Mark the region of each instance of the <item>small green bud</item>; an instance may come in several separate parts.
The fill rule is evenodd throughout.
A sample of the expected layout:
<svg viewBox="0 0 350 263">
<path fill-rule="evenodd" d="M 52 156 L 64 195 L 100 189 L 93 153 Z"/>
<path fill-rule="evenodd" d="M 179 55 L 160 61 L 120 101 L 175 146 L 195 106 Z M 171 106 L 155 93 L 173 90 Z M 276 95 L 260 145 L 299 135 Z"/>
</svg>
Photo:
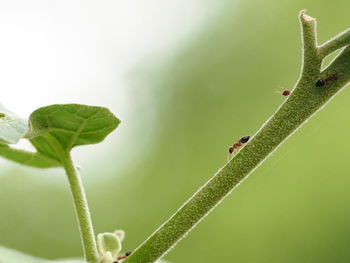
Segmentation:
<svg viewBox="0 0 350 263">
<path fill-rule="evenodd" d="M 119 238 L 115 234 L 111 233 L 99 233 L 97 237 L 97 242 L 99 251 L 102 257 L 109 253 L 106 252 L 110 252 L 112 257 L 112 258 L 116 258 L 121 250 L 122 248 L 121 242 Z"/>
<path fill-rule="evenodd" d="M 115 230 L 114 234 L 118 237 L 120 241 L 123 241 L 125 237 L 125 231 L 123 230 Z"/>
<path fill-rule="evenodd" d="M 101 257 L 99 263 L 113 263 L 114 260 L 113 259 L 111 252 L 107 251 L 109 252 L 104 253 Z"/>
</svg>

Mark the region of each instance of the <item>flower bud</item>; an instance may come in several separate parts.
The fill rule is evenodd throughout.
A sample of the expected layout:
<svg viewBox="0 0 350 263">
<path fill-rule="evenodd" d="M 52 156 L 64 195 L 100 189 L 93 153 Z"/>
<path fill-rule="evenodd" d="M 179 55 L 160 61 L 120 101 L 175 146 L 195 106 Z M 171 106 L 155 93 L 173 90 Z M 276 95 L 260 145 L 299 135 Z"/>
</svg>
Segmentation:
<svg viewBox="0 0 350 263">
<path fill-rule="evenodd" d="M 106 252 L 110 252 L 112 258 L 116 258 L 121 250 L 122 247 L 121 242 L 118 236 L 112 233 L 99 233 L 97 237 L 97 242 L 99 251 L 102 256 L 106 256 L 104 255 L 108 253 Z"/>
</svg>

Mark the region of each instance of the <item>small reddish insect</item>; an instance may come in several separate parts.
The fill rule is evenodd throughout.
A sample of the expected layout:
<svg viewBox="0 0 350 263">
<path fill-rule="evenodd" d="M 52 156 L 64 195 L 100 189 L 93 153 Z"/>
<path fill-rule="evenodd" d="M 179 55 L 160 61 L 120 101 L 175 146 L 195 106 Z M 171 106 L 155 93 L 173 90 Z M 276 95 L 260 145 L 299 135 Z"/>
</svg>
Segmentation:
<svg viewBox="0 0 350 263">
<path fill-rule="evenodd" d="M 275 91 L 275 92 L 284 96 L 289 96 L 292 92 L 289 90 L 281 88 L 281 90 L 277 91 Z"/>
<path fill-rule="evenodd" d="M 336 73 L 334 74 L 332 74 L 325 78 L 322 78 L 318 80 L 317 81 L 315 84 L 316 87 L 322 87 L 324 86 L 329 82 L 335 81 L 339 79 L 340 77 L 340 75 Z"/>
<path fill-rule="evenodd" d="M 283 90 L 281 94 L 284 96 L 289 96 L 291 93 L 291 91 L 289 90 Z"/>
<path fill-rule="evenodd" d="M 244 136 L 230 147 L 229 147 L 228 151 L 230 155 L 231 154 L 233 153 L 235 149 L 237 149 L 243 145 L 241 144 L 244 144 L 248 142 L 250 138 L 250 136 Z"/>
</svg>

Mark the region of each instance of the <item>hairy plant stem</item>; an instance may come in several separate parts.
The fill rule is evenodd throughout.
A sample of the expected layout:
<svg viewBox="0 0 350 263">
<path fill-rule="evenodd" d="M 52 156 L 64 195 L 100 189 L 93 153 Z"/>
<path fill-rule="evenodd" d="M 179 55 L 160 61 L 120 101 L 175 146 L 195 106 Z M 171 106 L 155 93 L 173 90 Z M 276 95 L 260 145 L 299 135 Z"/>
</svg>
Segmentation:
<svg viewBox="0 0 350 263">
<path fill-rule="evenodd" d="M 48 134 L 44 136 L 51 144 L 55 149 L 60 158 L 68 178 L 75 206 L 77 217 L 79 223 L 79 227 L 84 250 L 85 260 L 90 263 L 98 263 L 98 253 L 95 236 L 92 223 L 91 217 L 85 192 L 82 182 L 81 178 L 71 157 L 70 153 L 64 150 L 61 145 L 54 136 Z"/>
<path fill-rule="evenodd" d="M 317 46 L 316 37 L 316 19 L 306 15 L 302 10 L 300 17 L 302 27 L 303 51 L 303 64 L 301 76 L 297 84 L 288 98 L 242 149 L 201 188 L 167 221 L 159 228 L 126 259 L 123 263 L 149 263 L 154 262 L 165 254 L 207 215 L 217 205 L 229 194 L 252 172 L 277 149 L 277 147 L 316 113 L 350 81 L 350 31 L 348 30 L 321 46 Z M 322 61 L 325 56 L 342 47 L 346 47 L 325 70 L 321 72 Z M 324 78 L 333 74 L 340 75 L 339 79 L 330 81 L 323 87 L 316 87 L 315 84 L 320 78 Z"/>
<path fill-rule="evenodd" d="M 66 161 L 64 163 L 65 170 L 69 181 L 75 205 L 75 207 L 79 223 L 79 226 L 83 243 L 84 252 L 86 261 L 90 263 L 98 263 L 98 255 L 96 243 L 95 236 L 92 224 L 91 216 L 89 210 L 85 192 L 80 176 L 72 160 L 70 155 L 67 155 Z"/>
</svg>

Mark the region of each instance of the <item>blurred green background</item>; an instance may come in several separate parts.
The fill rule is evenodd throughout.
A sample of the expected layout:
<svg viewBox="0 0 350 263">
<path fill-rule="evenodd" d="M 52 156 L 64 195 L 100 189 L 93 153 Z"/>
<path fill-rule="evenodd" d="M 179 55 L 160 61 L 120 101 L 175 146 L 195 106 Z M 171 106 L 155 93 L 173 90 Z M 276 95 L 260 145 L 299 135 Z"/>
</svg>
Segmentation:
<svg viewBox="0 0 350 263">
<path fill-rule="evenodd" d="M 136 63 L 126 76 L 130 101 L 130 118 L 101 145 L 85 147 L 77 151 L 78 163 L 87 164 L 81 169 L 97 234 L 120 228 L 126 230 L 125 250 L 132 250 L 161 224 L 226 162 L 227 147 L 243 135 L 252 135 L 285 99 L 274 91 L 294 86 L 300 72 L 301 56 L 300 32 L 297 16 L 301 9 L 308 9 L 308 14 L 318 19 L 318 36 L 321 43 L 349 26 L 347 1 L 226 1 L 207 1 L 201 3 L 217 7 L 186 40 L 160 55 L 148 56 Z M 177 246 L 166 258 L 173 263 L 208 262 L 261 263 L 282 262 L 349 262 L 350 258 L 350 217 L 349 200 L 350 196 L 349 137 L 350 123 L 349 106 L 350 90 L 345 90 L 322 111 L 293 136 Z M 0 244 L 42 257 L 50 258 L 80 256 L 82 252 L 71 198 L 64 173 L 59 170 L 44 171 L 20 167 L 15 164 L 6 164 L 1 168 L 0 183 Z M 122 145 L 116 137 L 125 127 L 129 127 Z M 88 153 L 88 157 L 79 155 L 79 151 Z"/>
</svg>

